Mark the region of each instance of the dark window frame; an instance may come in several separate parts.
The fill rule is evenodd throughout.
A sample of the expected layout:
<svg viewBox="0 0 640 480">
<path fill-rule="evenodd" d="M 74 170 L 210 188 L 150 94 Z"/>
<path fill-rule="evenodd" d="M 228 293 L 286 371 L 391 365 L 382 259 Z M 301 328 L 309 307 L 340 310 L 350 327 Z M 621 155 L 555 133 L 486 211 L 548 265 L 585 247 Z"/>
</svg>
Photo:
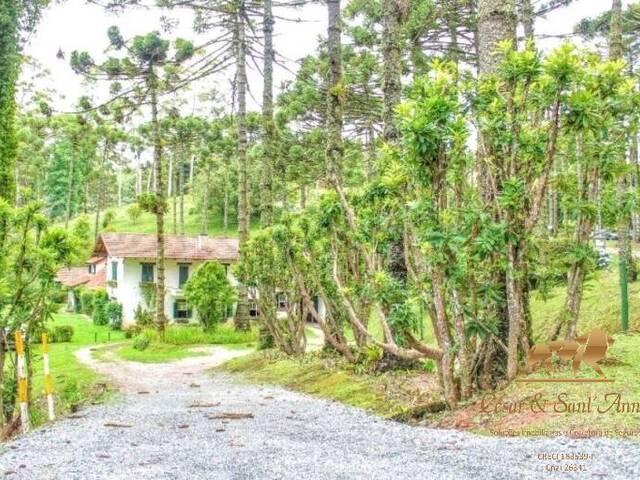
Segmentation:
<svg viewBox="0 0 640 480">
<path fill-rule="evenodd" d="M 185 283 L 189 280 L 190 272 L 190 268 L 191 264 L 185 263 L 181 263 L 179 264 L 178 265 L 178 287 L 181 288 L 183 287 Z M 183 278 L 183 269 L 186 269 L 186 278 Z"/>
<path fill-rule="evenodd" d="M 173 314 L 174 319 L 187 320 L 193 318 L 193 312 L 192 308 L 188 305 L 187 301 L 183 299 L 174 300 L 173 310 L 174 316 Z M 185 309 L 179 309 L 178 306 L 180 304 L 184 304 Z"/>
<path fill-rule="evenodd" d="M 155 278 L 155 264 L 151 263 L 141 263 L 141 282 L 149 283 L 153 283 Z M 145 268 L 150 269 L 150 280 L 148 275 L 145 276 L 145 272 Z M 148 270 L 146 273 L 149 273 Z"/>
</svg>

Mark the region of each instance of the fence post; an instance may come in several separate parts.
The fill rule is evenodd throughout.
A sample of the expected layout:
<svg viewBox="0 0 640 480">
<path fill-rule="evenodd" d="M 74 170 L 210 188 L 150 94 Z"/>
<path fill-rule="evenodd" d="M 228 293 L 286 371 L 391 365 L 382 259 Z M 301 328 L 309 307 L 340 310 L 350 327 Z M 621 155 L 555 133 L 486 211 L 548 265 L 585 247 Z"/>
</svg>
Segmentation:
<svg viewBox="0 0 640 480">
<path fill-rule="evenodd" d="M 15 335 L 15 341 L 17 357 L 18 383 L 18 394 L 20 406 L 20 413 L 22 432 L 25 433 L 29 431 L 28 401 L 27 396 L 27 383 L 25 359 L 25 351 L 23 338 L 20 330 L 16 330 Z"/>
<path fill-rule="evenodd" d="M 42 352 L 44 376 L 44 385 L 47 398 L 48 410 L 48 417 L 50 421 L 55 420 L 55 415 L 53 393 L 53 384 L 50 371 L 49 353 L 47 333 L 42 333 Z"/>
</svg>

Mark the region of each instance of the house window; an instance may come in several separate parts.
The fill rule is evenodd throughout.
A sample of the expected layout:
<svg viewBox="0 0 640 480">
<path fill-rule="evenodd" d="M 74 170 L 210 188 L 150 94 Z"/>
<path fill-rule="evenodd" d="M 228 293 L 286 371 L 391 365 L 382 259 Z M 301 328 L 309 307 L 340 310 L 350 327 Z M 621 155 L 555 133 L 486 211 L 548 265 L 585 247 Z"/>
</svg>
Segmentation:
<svg viewBox="0 0 640 480">
<path fill-rule="evenodd" d="M 259 316 L 259 312 L 258 307 L 256 302 L 251 302 L 249 306 L 249 313 L 250 317 L 257 317 Z"/>
<path fill-rule="evenodd" d="M 185 300 L 177 300 L 174 302 L 173 315 L 175 319 L 190 319 L 192 316 L 192 311 Z"/>
<path fill-rule="evenodd" d="M 94 264 L 89 264 L 88 267 L 88 273 L 91 274 L 95 274 L 96 272 L 96 265 Z"/>
<path fill-rule="evenodd" d="M 141 266 L 141 281 L 144 282 L 152 283 L 154 280 L 154 264 L 148 263 L 142 263 Z"/>
<path fill-rule="evenodd" d="M 114 261 L 115 262 L 111 262 L 111 280 L 116 281 L 118 280 L 118 273 L 117 275 L 118 269 L 118 262 Z"/>
<path fill-rule="evenodd" d="M 179 288 L 182 288 L 184 284 L 188 281 L 189 277 L 189 265 L 187 264 L 180 264 L 179 267 Z"/>
<path fill-rule="evenodd" d="M 277 306 L 279 311 L 286 311 L 288 306 L 287 297 L 284 293 L 278 293 L 277 296 Z"/>
</svg>

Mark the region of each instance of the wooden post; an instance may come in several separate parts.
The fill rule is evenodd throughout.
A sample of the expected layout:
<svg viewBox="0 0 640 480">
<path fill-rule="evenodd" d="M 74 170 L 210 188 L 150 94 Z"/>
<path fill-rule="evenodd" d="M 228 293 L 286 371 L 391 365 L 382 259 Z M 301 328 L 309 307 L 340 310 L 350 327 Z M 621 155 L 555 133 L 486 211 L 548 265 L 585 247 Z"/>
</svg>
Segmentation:
<svg viewBox="0 0 640 480">
<path fill-rule="evenodd" d="M 20 413 L 22 432 L 25 433 L 29 431 L 28 400 L 27 395 L 27 383 L 25 359 L 25 351 L 23 338 L 20 330 L 16 330 L 15 335 L 15 341 L 17 357 L 18 388 L 18 392 L 20 407 Z"/>
<path fill-rule="evenodd" d="M 48 342 L 47 333 L 42 333 L 42 356 L 43 360 L 44 382 L 45 392 L 47 397 L 48 413 L 48 417 L 50 421 L 55 420 L 55 415 L 53 393 L 53 385 L 50 370 Z"/>
</svg>

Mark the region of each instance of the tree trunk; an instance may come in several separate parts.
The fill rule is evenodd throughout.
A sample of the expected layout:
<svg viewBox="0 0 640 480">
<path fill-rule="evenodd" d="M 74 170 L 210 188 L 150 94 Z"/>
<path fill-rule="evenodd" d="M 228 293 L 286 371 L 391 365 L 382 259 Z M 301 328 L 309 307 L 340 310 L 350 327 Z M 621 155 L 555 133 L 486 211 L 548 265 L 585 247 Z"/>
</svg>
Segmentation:
<svg viewBox="0 0 640 480">
<path fill-rule="evenodd" d="M 275 127 L 273 119 L 273 62 L 274 58 L 273 35 L 274 21 L 272 9 L 272 0 L 264 0 L 263 7 L 264 58 L 263 73 L 264 78 L 262 110 L 263 130 L 263 155 L 261 201 L 261 226 L 268 226 L 272 224 L 274 212 L 273 201 L 273 149 L 275 138 Z"/>
<path fill-rule="evenodd" d="M 179 221 L 180 229 L 179 231 L 181 235 L 185 235 L 184 210 L 184 165 L 183 158 L 181 155 L 179 164 L 178 181 L 179 203 Z"/>
<path fill-rule="evenodd" d="M 173 233 L 174 235 L 177 234 L 177 225 L 178 221 L 177 216 L 178 211 L 177 204 L 176 186 L 177 178 L 175 175 L 169 175 L 168 182 L 174 186 L 171 188 L 173 195 L 169 195 L 172 201 Z M 171 170 L 171 162 L 170 164 L 170 172 Z"/>
<path fill-rule="evenodd" d="M 478 15 L 477 19 L 478 25 L 478 68 L 481 75 L 494 73 L 498 67 L 500 60 L 495 54 L 496 47 L 501 42 L 505 40 L 512 40 L 515 44 L 516 36 L 516 25 L 515 0 L 478 0 Z"/>
<path fill-rule="evenodd" d="M 21 2 L 14 0 L 0 0 L 0 135 L 0 198 L 4 198 L 10 204 L 15 201 L 15 189 L 14 166 L 16 162 L 17 150 L 17 141 L 15 127 L 16 102 L 15 95 L 20 66 L 20 61 L 18 44 L 19 40 L 19 29 Z"/>
<path fill-rule="evenodd" d="M 238 140 L 237 144 L 239 185 L 238 186 L 238 227 L 240 251 L 240 263 L 243 259 L 243 247 L 249 237 L 248 173 L 247 138 L 246 111 L 246 91 L 247 87 L 246 66 L 246 57 L 247 51 L 245 25 L 246 12 L 245 7 L 245 0 L 238 0 L 236 19 L 236 48 L 237 62 L 236 89 L 238 108 L 237 118 Z M 236 330 L 245 331 L 249 329 L 248 291 L 245 285 L 241 283 L 238 286 L 239 299 L 235 319 Z"/>
<path fill-rule="evenodd" d="M 204 197 L 203 217 L 202 234 L 208 234 L 209 228 L 210 204 L 210 192 L 211 170 L 211 165 L 209 164 L 207 165 L 206 180 Z"/>
<path fill-rule="evenodd" d="M 524 31 L 525 39 L 532 42 L 534 41 L 535 27 L 535 16 L 531 0 L 521 0 L 520 7 L 520 20 L 523 26 Z"/>
<path fill-rule="evenodd" d="M 396 0 L 386 0 L 382 2 L 383 46 L 383 111 L 383 139 L 388 142 L 395 142 L 398 138 L 398 131 L 394 123 L 395 111 L 396 106 L 400 103 L 401 97 L 402 57 L 403 46 L 402 23 L 407 12 L 403 11 L 407 8 L 406 3 Z"/>
<path fill-rule="evenodd" d="M 148 75 L 147 80 L 151 98 L 151 115 L 154 155 L 155 187 L 156 243 L 156 267 L 157 271 L 155 307 L 155 322 L 158 330 L 163 336 L 167 319 L 166 319 L 164 307 L 165 295 L 165 249 L 164 226 L 165 203 L 166 202 L 163 177 L 162 160 L 162 145 L 160 127 L 158 116 L 158 96 L 157 98 L 158 81 L 153 66 L 151 66 Z"/>
<path fill-rule="evenodd" d="M 68 174 L 67 185 L 66 208 L 65 225 L 65 229 L 68 229 L 69 223 L 72 215 L 71 206 L 74 187 L 74 161 L 75 155 L 73 154 L 69 156 Z"/>
</svg>

